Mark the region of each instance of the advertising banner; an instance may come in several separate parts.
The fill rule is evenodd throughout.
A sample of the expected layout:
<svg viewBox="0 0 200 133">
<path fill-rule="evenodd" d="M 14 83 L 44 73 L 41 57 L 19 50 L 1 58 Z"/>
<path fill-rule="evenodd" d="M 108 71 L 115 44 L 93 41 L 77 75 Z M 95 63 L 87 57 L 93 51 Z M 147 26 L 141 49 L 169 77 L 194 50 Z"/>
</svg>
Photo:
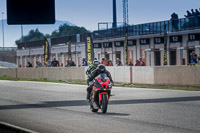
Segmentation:
<svg viewBox="0 0 200 133">
<path fill-rule="evenodd" d="M 92 64 L 92 63 L 94 59 L 94 53 L 93 42 L 91 36 L 91 34 L 86 34 L 85 38 L 85 42 L 86 48 L 85 46 L 86 50 L 86 59 L 88 63 L 88 65 Z"/>
<path fill-rule="evenodd" d="M 48 61 L 50 58 L 49 43 L 47 39 L 46 40 L 45 38 L 44 51 L 44 64 L 47 65 L 48 63 Z"/>
</svg>

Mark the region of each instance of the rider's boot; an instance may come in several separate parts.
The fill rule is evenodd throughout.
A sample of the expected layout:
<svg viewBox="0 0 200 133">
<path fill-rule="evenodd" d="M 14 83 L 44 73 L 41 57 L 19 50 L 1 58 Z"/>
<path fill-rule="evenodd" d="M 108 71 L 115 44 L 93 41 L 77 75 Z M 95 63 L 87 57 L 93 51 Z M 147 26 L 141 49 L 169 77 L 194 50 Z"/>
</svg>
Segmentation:
<svg viewBox="0 0 200 133">
<path fill-rule="evenodd" d="M 89 101 L 90 100 L 91 88 L 89 86 L 87 89 L 87 95 L 86 99 Z"/>
</svg>

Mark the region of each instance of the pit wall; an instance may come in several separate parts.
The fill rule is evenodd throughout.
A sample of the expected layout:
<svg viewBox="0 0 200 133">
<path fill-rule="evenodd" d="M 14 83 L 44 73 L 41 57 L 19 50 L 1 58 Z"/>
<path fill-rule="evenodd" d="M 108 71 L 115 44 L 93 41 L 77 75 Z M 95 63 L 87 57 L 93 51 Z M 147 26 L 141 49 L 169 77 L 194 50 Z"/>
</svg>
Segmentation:
<svg viewBox="0 0 200 133">
<path fill-rule="evenodd" d="M 107 67 L 107 69 L 111 74 L 114 81 L 115 82 L 127 83 L 142 84 L 168 85 L 195 86 L 200 86 L 200 66 L 174 66 L 152 67 L 136 67 L 120 66 L 118 67 Z M 11 68 L 0 68 L 0 76 L 6 75 L 11 77 L 18 78 L 46 78 L 50 80 L 60 80 L 67 81 L 74 80 L 85 81 L 88 77 L 84 74 L 88 67 L 70 67 L 66 68 L 19 68 L 15 69 Z"/>
</svg>

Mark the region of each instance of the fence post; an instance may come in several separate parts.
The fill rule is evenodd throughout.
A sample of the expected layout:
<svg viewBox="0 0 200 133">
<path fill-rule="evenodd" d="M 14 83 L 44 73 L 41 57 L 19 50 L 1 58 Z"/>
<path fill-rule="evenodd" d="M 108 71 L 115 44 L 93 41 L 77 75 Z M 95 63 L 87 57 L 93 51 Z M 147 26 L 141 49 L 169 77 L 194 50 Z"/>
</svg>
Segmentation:
<svg viewBox="0 0 200 133">
<path fill-rule="evenodd" d="M 133 82 L 132 81 L 133 77 L 132 72 L 132 67 L 130 67 L 130 81 L 131 85 Z"/>
</svg>

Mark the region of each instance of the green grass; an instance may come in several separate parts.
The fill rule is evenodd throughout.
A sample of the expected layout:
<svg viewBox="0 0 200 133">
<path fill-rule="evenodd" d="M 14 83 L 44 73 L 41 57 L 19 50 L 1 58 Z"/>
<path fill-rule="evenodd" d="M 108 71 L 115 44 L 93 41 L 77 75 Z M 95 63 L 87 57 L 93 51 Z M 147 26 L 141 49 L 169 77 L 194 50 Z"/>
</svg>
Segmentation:
<svg viewBox="0 0 200 133">
<path fill-rule="evenodd" d="M 200 87 L 186 86 L 180 86 L 164 85 L 154 85 L 140 84 L 136 84 L 120 83 L 114 83 L 116 84 L 113 86 L 120 87 L 139 88 L 144 88 L 161 89 L 177 90 L 194 91 L 200 91 Z M 3 75 L 5 76 L 0 76 L 0 80 L 4 80 L 21 81 L 32 81 L 43 82 L 47 82 L 60 83 L 73 84 L 86 85 L 86 81 L 69 81 L 53 80 L 49 80 L 45 78 L 31 79 L 22 79 L 14 78 L 7 76 Z"/>
<path fill-rule="evenodd" d="M 140 84 L 135 84 L 121 83 L 117 83 L 114 85 L 118 87 L 122 87 L 137 88 L 145 88 L 160 89 L 165 89 L 174 90 L 178 90 L 193 91 L 200 91 L 200 87 L 188 86 L 179 86 L 165 85 L 154 85 Z"/>
</svg>

